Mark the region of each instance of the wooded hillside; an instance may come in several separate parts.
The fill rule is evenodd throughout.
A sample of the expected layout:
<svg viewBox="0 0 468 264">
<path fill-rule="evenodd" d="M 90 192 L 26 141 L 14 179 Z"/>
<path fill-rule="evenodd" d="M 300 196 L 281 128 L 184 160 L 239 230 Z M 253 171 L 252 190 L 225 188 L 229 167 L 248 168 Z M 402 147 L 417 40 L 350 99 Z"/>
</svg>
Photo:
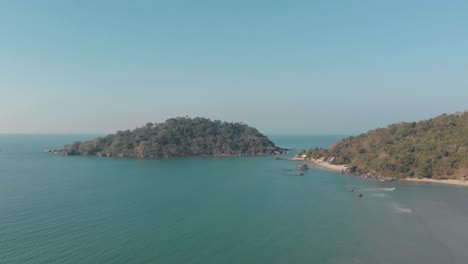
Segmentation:
<svg viewBox="0 0 468 264">
<path fill-rule="evenodd" d="M 256 129 L 245 124 L 224 122 L 201 118 L 178 117 L 169 119 L 162 123 L 157 124 L 149 123 L 132 131 L 128 130 L 84 142 L 78 142 L 66 146 L 62 149 L 53 151 L 58 154 L 65 155 L 92 155 L 118 157 L 153 158 L 164 157 L 201 156 L 259 155 L 281 154 L 287 150 L 278 147 Z"/>
<path fill-rule="evenodd" d="M 316 159 L 320 158 L 333 164 L 346 164 L 354 174 L 370 174 L 398 178 L 413 177 L 436 178 L 468 178 L 468 112 L 448 115 L 444 114 L 435 118 L 418 122 L 402 123 L 394 124 L 384 128 L 379 128 L 357 136 L 346 138 L 334 144 L 328 149 L 315 148 L 300 153 Z"/>
</svg>

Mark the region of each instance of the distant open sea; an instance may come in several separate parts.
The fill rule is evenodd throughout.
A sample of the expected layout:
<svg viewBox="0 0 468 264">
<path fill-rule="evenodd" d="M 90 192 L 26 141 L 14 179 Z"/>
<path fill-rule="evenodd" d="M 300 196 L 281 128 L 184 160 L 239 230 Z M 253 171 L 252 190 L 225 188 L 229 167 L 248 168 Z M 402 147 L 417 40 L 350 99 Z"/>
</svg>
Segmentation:
<svg viewBox="0 0 468 264">
<path fill-rule="evenodd" d="M 90 263 L 95 264 L 150 263 L 172 264 L 273 263 L 283 264 L 322 263 L 417 264 L 468 263 L 468 188 L 464 187 L 372 181 L 315 168 L 307 171 L 303 177 L 287 176 L 300 163 L 284 160 L 277 161 L 270 157 L 186 158 L 152 160 L 88 157 L 65 157 L 44 153 L 44 149 L 54 149 L 75 141 L 93 138 L 95 135 L 0 135 L 0 264 L 49 264 Z M 307 148 L 317 146 L 325 147 L 342 137 L 338 136 L 272 135 L 271 139 L 281 147 Z M 357 198 L 358 193 L 362 193 L 365 197 Z"/>
</svg>

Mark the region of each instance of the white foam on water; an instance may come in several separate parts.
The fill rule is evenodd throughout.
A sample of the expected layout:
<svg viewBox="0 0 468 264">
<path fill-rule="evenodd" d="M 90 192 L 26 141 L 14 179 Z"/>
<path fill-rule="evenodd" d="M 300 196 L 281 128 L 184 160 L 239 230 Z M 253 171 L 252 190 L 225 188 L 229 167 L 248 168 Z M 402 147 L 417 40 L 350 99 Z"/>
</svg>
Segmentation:
<svg viewBox="0 0 468 264">
<path fill-rule="evenodd" d="M 384 191 L 393 191 L 397 188 L 368 188 L 363 190 L 368 191 L 377 191 L 375 192 Z"/>
<path fill-rule="evenodd" d="M 412 210 L 409 208 L 404 208 L 403 206 L 396 204 L 394 204 L 392 205 L 394 210 L 398 213 L 412 213 Z"/>
<path fill-rule="evenodd" d="M 383 193 L 372 193 L 368 195 L 369 197 L 380 198 L 388 198 L 389 196 L 387 194 Z"/>
</svg>

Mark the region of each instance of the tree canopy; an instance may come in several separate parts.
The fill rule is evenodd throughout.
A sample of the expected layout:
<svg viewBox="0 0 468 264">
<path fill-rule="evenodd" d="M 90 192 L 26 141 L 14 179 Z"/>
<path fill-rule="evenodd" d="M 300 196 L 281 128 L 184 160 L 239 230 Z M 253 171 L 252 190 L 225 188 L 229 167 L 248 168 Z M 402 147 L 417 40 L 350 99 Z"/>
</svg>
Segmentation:
<svg viewBox="0 0 468 264">
<path fill-rule="evenodd" d="M 355 137 L 349 137 L 337 142 L 327 149 L 316 148 L 301 152 L 301 154 L 316 159 L 321 158 L 333 164 L 343 164 L 353 168 L 353 172 L 360 174 L 368 173 L 382 176 L 400 178 L 410 177 L 437 178 L 457 178 L 468 177 L 468 112 L 447 115 L 444 114 L 435 118 L 418 122 L 400 123 L 373 130 Z"/>
<path fill-rule="evenodd" d="M 54 152 L 63 155 L 92 155 L 116 157 L 150 158 L 196 156 L 221 156 L 264 155 L 280 154 L 287 150 L 278 147 L 256 129 L 245 124 L 216 121 L 199 117 L 194 118 L 182 117 L 168 119 L 163 123 L 149 123 L 132 131 L 128 130 L 122 131 L 92 140 L 84 142 L 77 142 L 66 146 L 62 149 Z"/>
</svg>

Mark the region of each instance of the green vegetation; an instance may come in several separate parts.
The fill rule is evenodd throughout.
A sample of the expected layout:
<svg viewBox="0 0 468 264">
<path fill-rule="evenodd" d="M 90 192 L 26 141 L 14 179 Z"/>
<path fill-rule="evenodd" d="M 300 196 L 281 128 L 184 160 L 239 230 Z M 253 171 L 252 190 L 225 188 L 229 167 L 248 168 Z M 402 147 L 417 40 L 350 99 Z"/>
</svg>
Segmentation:
<svg viewBox="0 0 468 264">
<path fill-rule="evenodd" d="M 316 148 L 301 152 L 299 155 L 304 155 L 316 159 L 320 158 L 333 164 L 342 164 L 347 165 L 352 173 L 377 175 L 397 178 L 416 177 L 440 179 L 447 178 L 468 178 L 468 112 L 448 115 L 444 114 L 435 118 L 418 122 L 392 124 L 387 127 L 373 130 L 355 137 L 348 137 L 336 143 L 327 149 Z"/>
<path fill-rule="evenodd" d="M 287 150 L 275 146 L 268 138 L 255 129 L 244 124 L 215 121 L 200 117 L 194 118 L 181 117 L 168 119 L 163 123 L 157 124 L 149 123 L 133 130 L 119 131 L 117 133 L 85 142 L 78 142 L 68 145 L 63 149 L 52 152 L 63 155 L 92 155 L 117 157 L 149 158 L 195 156 L 217 156 L 262 155 L 281 154 Z"/>
</svg>

